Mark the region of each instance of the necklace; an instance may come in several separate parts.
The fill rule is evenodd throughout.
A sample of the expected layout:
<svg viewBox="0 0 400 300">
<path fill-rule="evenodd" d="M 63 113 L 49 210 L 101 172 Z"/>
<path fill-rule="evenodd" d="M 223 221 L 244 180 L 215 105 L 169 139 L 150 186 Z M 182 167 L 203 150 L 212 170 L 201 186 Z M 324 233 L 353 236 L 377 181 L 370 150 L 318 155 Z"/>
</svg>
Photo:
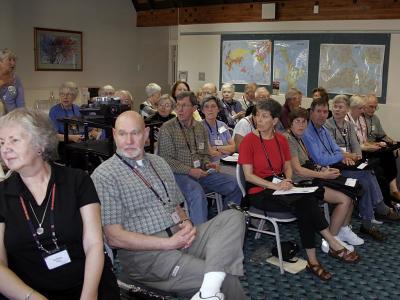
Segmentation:
<svg viewBox="0 0 400 300">
<path fill-rule="evenodd" d="M 41 221 L 39 223 L 39 220 L 36 215 L 34 210 L 30 202 L 28 202 L 34 216 L 39 226 L 38 227 L 36 230 L 36 232 L 38 235 L 42 235 L 44 232 L 44 227 L 43 229 L 42 225 L 44 221 L 44 217 L 45 218 L 49 202 L 50 202 L 50 198 L 52 193 L 50 191 L 46 205 L 45 210 L 42 217 Z"/>
</svg>

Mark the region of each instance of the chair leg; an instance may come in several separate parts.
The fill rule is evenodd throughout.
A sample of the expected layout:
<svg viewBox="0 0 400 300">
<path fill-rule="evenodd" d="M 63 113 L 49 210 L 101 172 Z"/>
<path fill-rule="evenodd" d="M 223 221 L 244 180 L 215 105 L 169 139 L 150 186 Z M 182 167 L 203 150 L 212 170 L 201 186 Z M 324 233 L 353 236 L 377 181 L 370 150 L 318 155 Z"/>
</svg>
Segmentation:
<svg viewBox="0 0 400 300">
<path fill-rule="evenodd" d="M 264 226 L 266 221 L 264 219 L 260 219 L 259 225 L 258 226 L 258 230 L 263 230 Z M 255 239 L 259 239 L 261 236 L 261 232 L 257 232 L 255 236 Z"/>
<path fill-rule="evenodd" d="M 217 211 L 218 213 L 222 212 L 224 208 L 223 204 L 222 197 L 220 194 L 216 193 L 215 194 L 215 199 L 217 207 Z"/>
<path fill-rule="evenodd" d="M 279 227 L 277 223 L 278 222 L 270 222 L 273 224 L 275 233 L 277 248 L 279 261 L 280 273 L 283 274 L 285 273 L 283 266 L 283 262 L 281 246 L 280 237 Z"/>
</svg>

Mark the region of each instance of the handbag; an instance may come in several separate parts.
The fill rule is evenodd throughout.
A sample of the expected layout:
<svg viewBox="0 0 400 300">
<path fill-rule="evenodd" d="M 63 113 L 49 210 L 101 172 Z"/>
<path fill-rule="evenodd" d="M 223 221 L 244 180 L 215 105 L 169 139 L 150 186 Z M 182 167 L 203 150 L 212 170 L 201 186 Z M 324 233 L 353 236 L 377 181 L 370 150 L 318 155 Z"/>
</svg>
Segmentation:
<svg viewBox="0 0 400 300">
<path fill-rule="evenodd" d="M 295 241 L 291 240 L 293 241 L 285 241 L 281 242 L 281 246 L 282 258 L 285 262 L 294 263 L 295 263 L 299 260 L 293 258 L 296 256 L 300 249 L 299 245 Z M 271 251 L 272 255 L 278 257 L 278 253 L 277 248 L 278 247 L 274 246 Z"/>
</svg>

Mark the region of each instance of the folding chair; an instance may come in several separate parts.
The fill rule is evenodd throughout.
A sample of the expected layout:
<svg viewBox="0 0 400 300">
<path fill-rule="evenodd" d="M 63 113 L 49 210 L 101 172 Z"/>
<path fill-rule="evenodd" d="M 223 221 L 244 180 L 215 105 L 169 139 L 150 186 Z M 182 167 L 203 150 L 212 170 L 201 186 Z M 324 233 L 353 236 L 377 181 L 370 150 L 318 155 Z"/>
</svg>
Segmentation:
<svg viewBox="0 0 400 300">
<path fill-rule="evenodd" d="M 278 253 L 280 272 L 282 274 L 284 274 L 283 262 L 281 246 L 279 228 L 278 223 L 287 223 L 295 221 L 297 219 L 292 213 L 288 212 L 269 212 L 252 208 L 246 213 L 252 218 L 261 219 L 257 228 L 253 228 L 249 227 L 248 229 L 256 232 L 255 239 L 259 239 L 262 233 L 269 235 L 275 236 L 277 249 Z M 238 184 L 244 198 L 246 196 L 245 181 L 243 170 L 241 165 L 237 164 L 236 171 L 236 176 Z M 263 228 L 266 221 L 271 222 L 274 228 L 274 231 L 268 230 L 264 230 Z"/>
</svg>

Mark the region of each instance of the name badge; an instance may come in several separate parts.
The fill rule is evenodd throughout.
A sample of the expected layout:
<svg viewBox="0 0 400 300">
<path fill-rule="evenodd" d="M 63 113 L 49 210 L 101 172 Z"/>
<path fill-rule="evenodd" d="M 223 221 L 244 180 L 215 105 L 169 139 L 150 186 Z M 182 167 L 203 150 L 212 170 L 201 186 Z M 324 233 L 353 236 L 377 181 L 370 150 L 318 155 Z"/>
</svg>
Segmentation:
<svg viewBox="0 0 400 300">
<path fill-rule="evenodd" d="M 193 163 L 194 168 L 199 168 L 201 165 L 200 160 L 195 160 Z"/>
<path fill-rule="evenodd" d="M 363 169 L 368 165 L 368 164 L 364 162 L 365 163 L 361 163 L 357 168 L 362 170 Z"/>
<path fill-rule="evenodd" d="M 346 186 L 355 187 L 357 180 L 358 179 L 348 178 L 347 177 L 345 184 Z"/>
<path fill-rule="evenodd" d="M 374 131 L 375 129 L 375 125 L 372 125 L 371 127 L 371 131 Z"/>
<path fill-rule="evenodd" d="M 226 131 L 228 130 L 223 126 L 218 128 L 218 132 L 221 134 L 225 132 Z"/>
<path fill-rule="evenodd" d="M 343 152 L 347 152 L 346 149 L 347 151 L 346 147 L 340 147 L 341 151 Z"/>
<path fill-rule="evenodd" d="M 178 213 L 176 211 L 172 213 L 171 212 L 171 217 L 174 223 L 177 224 L 180 222 L 180 218 Z"/>
<path fill-rule="evenodd" d="M 214 140 L 214 144 L 217 146 L 223 146 L 223 141 L 219 139 L 215 139 L 217 140 Z"/>
<path fill-rule="evenodd" d="M 198 146 L 199 150 L 204 150 L 204 146 L 205 147 L 203 142 L 200 142 Z"/>
<path fill-rule="evenodd" d="M 48 253 L 43 254 L 43 257 L 47 267 L 50 270 L 54 269 L 69 263 L 71 262 L 68 252 L 66 248 L 62 248 L 64 249 L 55 250 L 57 251 L 50 254 L 46 254 Z"/>
</svg>

